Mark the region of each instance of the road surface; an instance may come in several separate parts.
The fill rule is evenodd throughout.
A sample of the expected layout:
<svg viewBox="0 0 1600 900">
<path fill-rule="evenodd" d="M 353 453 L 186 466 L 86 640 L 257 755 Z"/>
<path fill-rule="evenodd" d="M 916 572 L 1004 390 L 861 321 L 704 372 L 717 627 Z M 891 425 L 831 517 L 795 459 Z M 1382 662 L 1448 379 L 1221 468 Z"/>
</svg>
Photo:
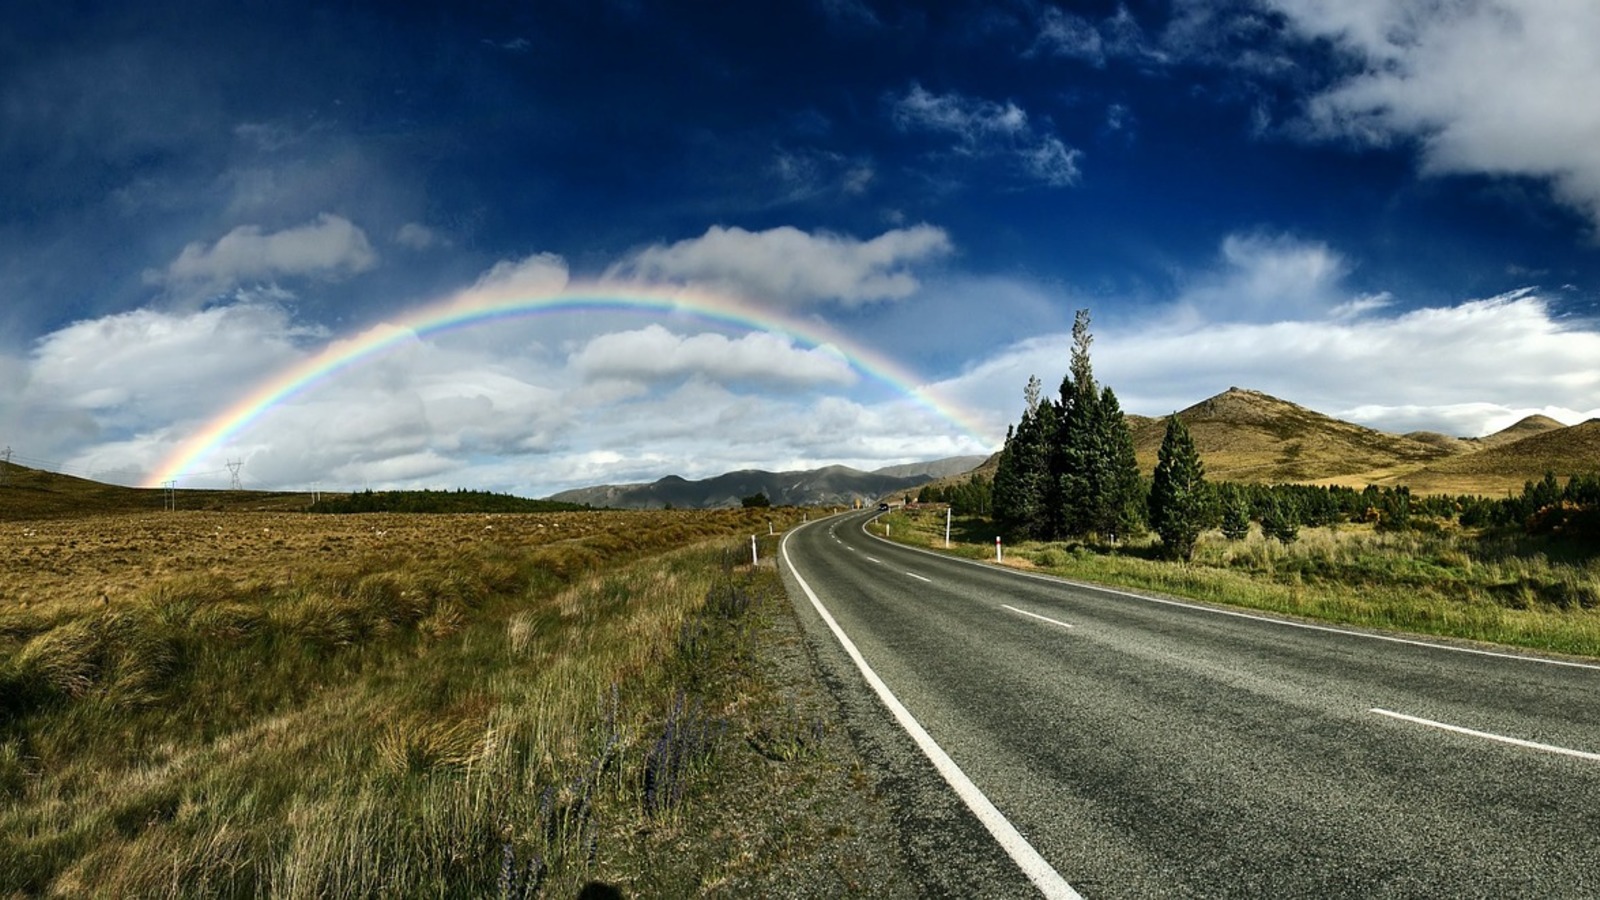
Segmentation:
<svg viewBox="0 0 1600 900">
<path fill-rule="evenodd" d="M 1600 666 L 1333 628 L 1066 583 L 901 547 L 863 533 L 869 512 L 820 520 L 790 533 L 783 542 L 782 565 L 807 633 L 852 732 L 886 786 L 921 893 L 974 896 L 1195 897 L 1600 897 Z M 925 732 L 927 749 L 893 717 L 884 696 Z M 853 660 L 828 617 L 860 656 Z"/>
</svg>

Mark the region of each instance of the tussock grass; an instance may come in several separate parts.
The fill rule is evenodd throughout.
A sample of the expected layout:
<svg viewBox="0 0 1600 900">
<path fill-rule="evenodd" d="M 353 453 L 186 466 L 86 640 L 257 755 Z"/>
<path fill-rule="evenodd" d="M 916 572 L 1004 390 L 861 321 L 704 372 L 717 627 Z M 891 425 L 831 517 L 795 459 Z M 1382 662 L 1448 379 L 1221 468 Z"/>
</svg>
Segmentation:
<svg viewBox="0 0 1600 900">
<path fill-rule="evenodd" d="M 1331 622 L 1495 643 L 1600 658 L 1600 556 L 1577 554 L 1562 545 L 1529 539 L 1497 538 L 1448 529 L 1391 533 L 1349 524 L 1323 528 L 1301 528 L 1299 540 L 1286 544 L 1264 537 L 1257 527 L 1247 539 L 1231 543 L 1216 532 L 1203 535 L 1189 564 L 1161 560 L 1158 547 L 1148 538 L 1111 547 L 1072 542 L 1029 542 L 1005 547 L 1006 564 L 1042 569 L 1073 578 L 1176 595 L 1209 602 L 1301 616 Z M 943 549 L 943 515 L 913 510 L 886 517 L 895 540 Z M 984 522 L 963 522 L 953 551 L 972 558 L 993 559 L 993 537 Z"/>
<path fill-rule="evenodd" d="M 718 694 L 717 674 L 741 663 L 752 587 L 746 536 L 779 511 L 610 516 L 465 518 L 448 529 L 430 516 L 431 542 L 402 553 L 357 553 L 285 572 L 269 561 L 238 571 L 176 576 L 112 603 L 58 598 L 36 607 L 0 606 L 0 892 L 68 896 L 569 896 L 598 871 L 626 879 L 640 827 L 672 840 L 684 832 L 679 810 L 702 790 L 720 758 L 746 735 L 738 698 Z M 327 543 L 337 532 L 289 536 L 286 544 Z"/>
</svg>

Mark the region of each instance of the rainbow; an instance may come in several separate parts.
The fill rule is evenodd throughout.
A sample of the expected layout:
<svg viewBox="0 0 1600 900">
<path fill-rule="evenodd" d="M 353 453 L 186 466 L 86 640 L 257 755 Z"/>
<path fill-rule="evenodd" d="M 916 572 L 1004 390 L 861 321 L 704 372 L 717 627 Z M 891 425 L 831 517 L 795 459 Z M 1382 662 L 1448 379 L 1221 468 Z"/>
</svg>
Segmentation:
<svg viewBox="0 0 1600 900">
<path fill-rule="evenodd" d="M 144 487 L 159 487 L 178 480 L 285 401 L 305 393 L 358 364 L 418 337 L 542 313 L 604 311 L 652 312 L 687 317 L 748 330 L 778 333 L 814 348 L 833 348 L 857 371 L 884 384 L 956 426 L 964 434 L 986 448 L 994 442 L 981 436 L 985 430 L 970 414 L 918 386 L 916 377 L 885 355 L 844 338 L 813 322 L 805 322 L 701 290 L 671 291 L 636 286 L 568 286 L 534 294 L 476 289 L 407 313 L 395 321 L 378 324 L 351 338 L 330 342 L 322 350 L 262 381 L 234 404 L 216 415 L 160 462 L 144 482 Z"/>
</svg>

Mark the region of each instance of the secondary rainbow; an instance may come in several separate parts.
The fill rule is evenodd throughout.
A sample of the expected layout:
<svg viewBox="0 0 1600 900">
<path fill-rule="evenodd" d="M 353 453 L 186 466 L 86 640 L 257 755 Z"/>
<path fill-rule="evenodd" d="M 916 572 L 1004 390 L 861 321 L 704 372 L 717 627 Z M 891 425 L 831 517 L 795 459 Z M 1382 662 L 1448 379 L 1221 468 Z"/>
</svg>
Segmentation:
<svg viewBox="0 0 1600 900">
<path fill-rule="evenodd" d="M 834 347 L 854 369 L 883 383 L 946 420 L 984 447 L 990 443 L 970 415 L 918 386 L 914 376 L 886 356 L 817 326 L 703 291 L 678 292 L 643 289 L 633 285 L 626 288 L 575 287 L 538 294 L 475 291 L 418 309 L 393 321 L 381 323 L 352 338 L 331 342 L 316 354 L 264 380 L 233 405 L 211 419 L 161 461 L 144 485 L 153 488 L 179 480 L 201 461 L 253 425 L 277 405 L 307 391 L 359 363 L 413 339 L 427 335 L 542 313 L 597 311 L 631 311 L 683 316 L 744 329 L 782 334 L 812 347 Z"/>
</svg>

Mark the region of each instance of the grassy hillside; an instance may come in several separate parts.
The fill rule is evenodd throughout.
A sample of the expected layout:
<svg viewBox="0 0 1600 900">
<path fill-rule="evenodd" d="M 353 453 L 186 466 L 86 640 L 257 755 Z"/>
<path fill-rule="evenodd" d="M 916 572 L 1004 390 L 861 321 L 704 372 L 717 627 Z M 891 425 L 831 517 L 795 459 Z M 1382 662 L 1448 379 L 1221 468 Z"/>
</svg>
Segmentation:
<svg viewBox="0 0 1600 900">
<path fill-rule="evenodd" d="M 1381 432 L 1342 421 L 1256 391 L 1234 388 L 1177 413 L 1189 430 L 1204 461 L 1208 478 L 1257 483 L 1314 481 L 1340 477 L 1377 478 L 1446 457 L 1451 451 L 1435 443 Z M 1153 471 L 1165 428 L 1165 419 L 1150 422 L 1133 432 L 1139 465 L 1147 472 Z"/>
<path fill-rule="evenodd" d="M 1403 481 L 1418 493 L 1477 493 L 1494 496 L 1519 490 L 1527 480 L 1538 480 L 1547 470 L 1562 478 L 1600 471 L 1600 420 L 1591 420 L 1574 426 L 1539 429 L 1520 439 L 1488 443 L 1485 449 L 1433 463 L 1405 475 Z"/>
<path fill-rule="evenodd" d="M 1495 447 L 1511 443 L 1551 431 L 1563 429 L 1567 427 L 1558 421 L 1543 415 L 1533 415 L 1524 418 L 1502 430 L 1475 440 L 1476 443 L 1484 447 Z"/>
<path fill-rule="evenodd" d="M 4 480 L 0 487 L 0 521 L 159 511 L 165 509 L 167 498 L 165 490 L 122 487 L 0 462 Z M 312 501 L 310 495 L 288 492 L 201 490 L 180 490 L 174 493 L 178 508 L 186 510 L 235 511 L 282 511 L 307 509 Z"/>
</svg>

